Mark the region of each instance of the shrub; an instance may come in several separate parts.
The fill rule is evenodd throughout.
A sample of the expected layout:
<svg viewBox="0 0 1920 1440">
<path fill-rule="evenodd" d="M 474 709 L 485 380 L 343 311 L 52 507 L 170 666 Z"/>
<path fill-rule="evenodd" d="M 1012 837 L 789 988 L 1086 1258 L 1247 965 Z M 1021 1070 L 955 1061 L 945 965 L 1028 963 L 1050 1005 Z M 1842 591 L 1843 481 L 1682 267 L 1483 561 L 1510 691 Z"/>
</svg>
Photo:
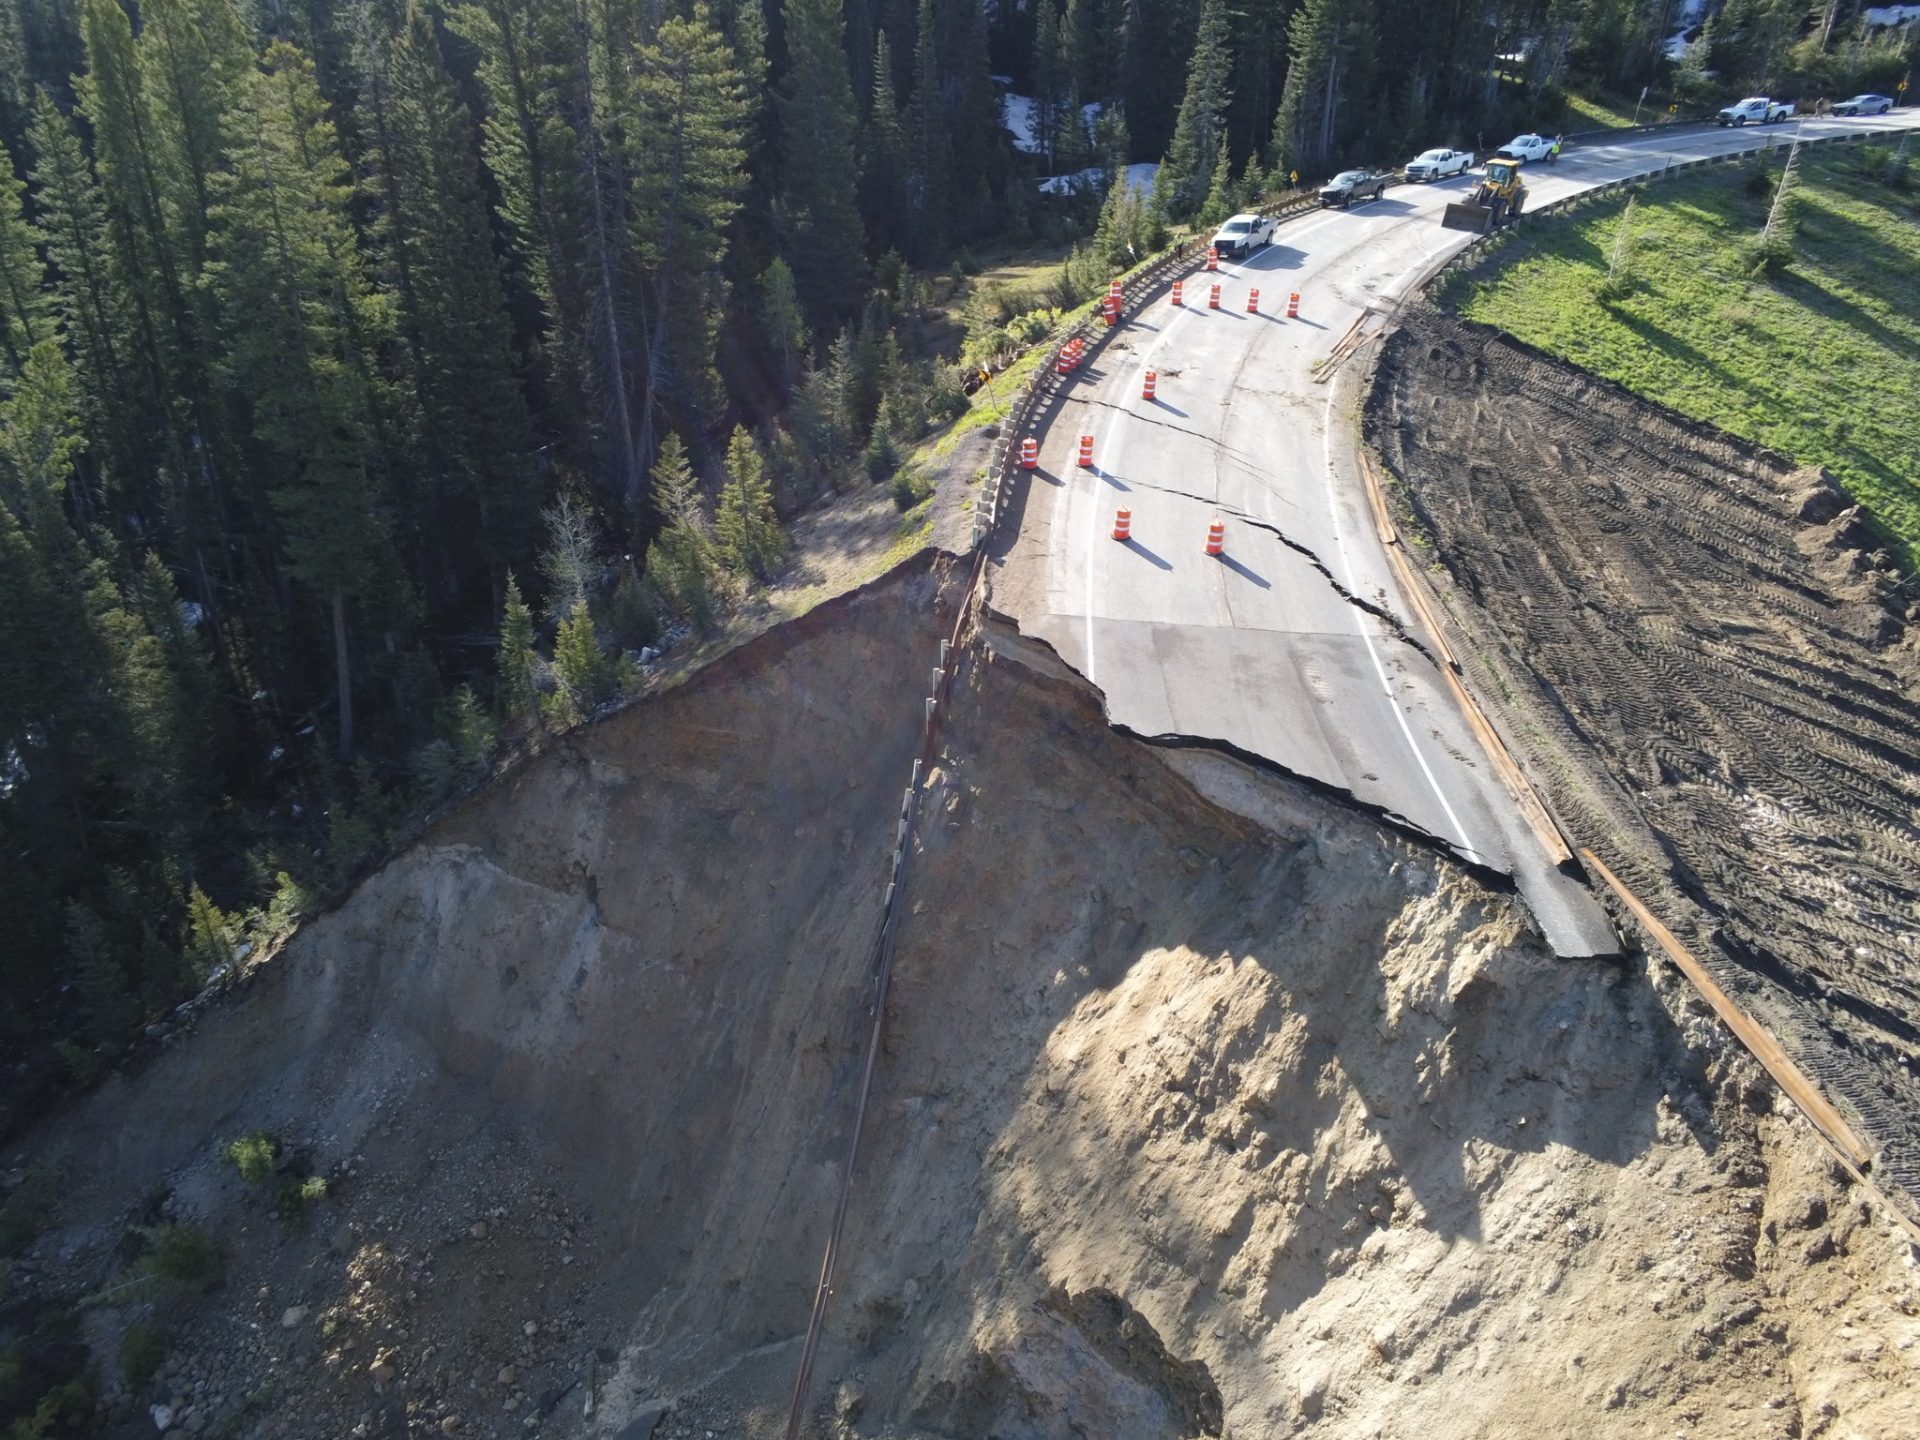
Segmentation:
<svg viewBox="0 0 1920 1440">
<path fill-rule="evenodd" d="M 197 1227 L 182 1224 L 146 1228 L 141 1232 L 150 1249 L 138 1266 L 142 1272 L 169 1286 L 185 1289 L 209 1289 L 224 1276 L 224 1261 L 217 1243 Z"/>
<path fill-rule="evenodd" d="M 50 1436 L 86 1433 L 86 1428 L 95 1418 L 94 1398 L 85 1381 L 76 1378 L 59 1385 L 43 1395 L 31 1416 L 16 1420 L 9 1432 L 10 1440 L 44 1440 Z"/>
<path fill-rule="evenodd" d="M 325 1198 L 328 1192 L 327 1182 L 320 1176 L 290 1176 L 282 1180 L 276 1191 L 275 1207 L 288 1222 L 297 1222 L 304 1219 L 307 1209 Z"/>
<path fill-rule="evenodd" d="M 1763 233 L 1752 236 L 1742 242 L 1738 252 L 1742 267 L 1749 276 L 1756 278 L 1785 273 L 1790 267 L 1794 258 L 1791 237 L 1780 230 L 1771 234 Z"/>
<path fill-rule="evenodd" d="M 234 1164 L 242 1179 L 251 1184 L 265 1183 L 274 1173 L 279 1151 L 278 1143 L 265 1130 L 257 1130 L 251 1134 L 229 1142 L 223 1149 L 224 1156 Z"/>
<path fill-rule="evenodd" d="M 661 623 L 658 605 L 652 593 L 630 566 L 623 573 L 606 607 L 607 627 L 618 646 L 624 649 L 638 649 L 652 644 L 660 635 Z"/>
<path fill-rule="evenodd" d="M 136 1322 L 123 1333 L 119 1349 L 121 1368 L 128 1383 L 136 1388 L 145 1384 L 161 1366 L 169 1348 L 163 1331 L 149 1322 Z"/>
<path fill-rule="evenodd" d="M 897 508 L 903 512 L 910 510 L 933 494 L 932 482 L 911 466 L 900 469 L 894 474 L 890 490 L 891 496 Z"/>
<path fill-rule="evenodd" d="M 12 1257 L 24 1250 L 52 1219 L 55 1211 L 55 1191 L 51 1175 L 43 1169 L 31 1169 L 26 1173 L 0 1206 L 0 1258 Z"/>
</svg>

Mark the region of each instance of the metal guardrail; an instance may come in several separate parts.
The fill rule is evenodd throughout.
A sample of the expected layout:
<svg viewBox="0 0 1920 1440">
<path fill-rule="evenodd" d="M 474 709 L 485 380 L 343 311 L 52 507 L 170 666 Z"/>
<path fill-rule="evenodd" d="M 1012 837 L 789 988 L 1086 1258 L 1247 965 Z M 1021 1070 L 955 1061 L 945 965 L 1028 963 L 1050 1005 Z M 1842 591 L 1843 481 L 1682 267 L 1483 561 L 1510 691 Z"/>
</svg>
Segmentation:
<svg viewBox="0 0 1920 1440">
<path fill-rule="evenodd" d="M 1082 341 L 1085 355 L 1091 356 L 1115 329 L 1100 322 L 1097 310 L 1057 337 L 1005 419 L 1000 462 L 989 487 L 984 487 L 976 511 L 970 548 L 976 549 L 992 537 L 1004 513 L 1019 471 L 1020 444 L 1038 413 L 1071 381 L 1071 374 L 1063 375 L 1057 369 L 1061 354 L 1075 339 Z M 1122 276 L 1122 313 L 1142 306 L 1146 296 L 1203 256 L 1208 245 L 1205 235 L 1195 235 L 1177 243 Z M 1297 192 L 1253 208 L 1282 222 L 1320 208 L 1316 192 Z"/>
</svg>

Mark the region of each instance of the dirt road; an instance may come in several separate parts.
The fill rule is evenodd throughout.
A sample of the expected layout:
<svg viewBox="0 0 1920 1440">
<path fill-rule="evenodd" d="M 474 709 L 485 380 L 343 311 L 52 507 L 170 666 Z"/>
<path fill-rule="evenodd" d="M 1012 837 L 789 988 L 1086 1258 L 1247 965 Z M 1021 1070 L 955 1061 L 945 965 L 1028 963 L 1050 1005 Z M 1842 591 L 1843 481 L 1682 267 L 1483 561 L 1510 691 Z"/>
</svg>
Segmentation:
<svg viewBox="0 0 1920 1440">
<path fill-rule="evenodd" d="M 1885 1150 L 1877 1168 L 1920 1213 L 1920 965 L 1913 925 L 1920 894 L 1920 638 L 1910 623 L 1916 602 L 1841 491 L 1826 477 L 1728 440 L 1515 343 L 1428 309 L 1412 316 L 1384 350 L 1367 415 L 1367 436 L 1403 484 L 1394 491 L 1441 558 L 1429 576 L 1466 640 L 1478 693 L 1497 707 L 1564 822 L 1641 891 Z"/>
</svg>

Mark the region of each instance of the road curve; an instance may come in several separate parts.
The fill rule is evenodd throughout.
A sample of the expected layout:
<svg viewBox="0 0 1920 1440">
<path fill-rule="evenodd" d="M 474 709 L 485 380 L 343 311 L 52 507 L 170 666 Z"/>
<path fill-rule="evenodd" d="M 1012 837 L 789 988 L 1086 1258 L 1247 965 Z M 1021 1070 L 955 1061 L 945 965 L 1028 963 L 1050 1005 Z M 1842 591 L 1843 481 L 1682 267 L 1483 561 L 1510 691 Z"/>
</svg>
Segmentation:
<svg viewBox="0 0 1920 1440">
<path fill-rule="evenodd" d="M 1273 244 L 1214 275 L 1188 275 L 1185 307 L 1173 308 L 1164 292 L 1131 318 L 1069 386 L 1041 439 L 1041 461 L 1019 505 L 1020 531 L 990 573 L 992 602 L 1103 691 L 1110 720 L 1138 734 L 1224 741 L 1385 811 L 1479 864 L 1512 876 L 1558 955 L 1612 954 L 1619 940 L 1593 893 L 1558 867 L 1488 757 L 1403 597 L 1372 519 L 1356 458 L 1357 364 L 1327 372 L 1323 363 L 1356 321 L 1383 313 L 1468 236 L 1439 227 L 1440 210 L 1472 185 L 1471 177 L 1402 187 L 1352 211 L 1309 214 L 1279 228 Z M 1529 166 L 1532 205 L 1692 159 L 1789 141 L 1792 131 L 1778 127 L 1636 136 L 1566 151 L 1557 167 Z M 1920 126 L 1920 114 L 1805 123 L 1804 136 Z M 1208 523 L 1225 521 L 1225 555 L 1204 554 Z M 1112 540 L 1116 509 L 1131 510 L 1131 541 Z M 1093 436 L 1093 468 L 1076 465 L 1081 436 Z M 1157 398 L 1142 398 L 1143 372 L 1157 371 Z M 1284 319 L 1288 293 L 1301 294 L 1300 318 Z M 1221 309 L 1208 309 L 1209 284 L 1218 281 Z"/>
</svg>

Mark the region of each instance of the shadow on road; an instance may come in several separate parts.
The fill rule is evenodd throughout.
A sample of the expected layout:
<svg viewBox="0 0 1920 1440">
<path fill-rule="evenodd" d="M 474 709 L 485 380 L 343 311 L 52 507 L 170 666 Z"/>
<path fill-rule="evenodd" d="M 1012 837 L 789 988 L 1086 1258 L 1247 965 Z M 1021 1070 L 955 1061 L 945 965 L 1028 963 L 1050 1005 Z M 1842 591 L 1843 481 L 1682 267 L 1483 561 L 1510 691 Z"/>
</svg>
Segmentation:
<svg viewBox="0 0 1920 1440">
<path fill-rule="evenodd" d="M 1162 399 L 1156 398 L 1148 403 L 1153 407 L 1167 412 L 1177 417 L 1184 418 L 1189 418 L 1188 413 Z"/>
<path fill-rule="evenodd" d="M 1114 475 L 1103 470 L 1096 471 L 1100 478 L 1120 491 L 1131 492 L 1131 487 Z"/>
<path fill-rule="evenodd" d="M 1229 554 L 1224 553 L 1214 558 L 1224 566 L 1232 570 L 1260 588 L 1270 590 L 1272 585 L 1268 580 Z"/>
<path fill-rule="evenodd" d="M 1121 542 L 1124 547 L 1136 553 L 1163 571 L 1171 571 L 1173 567 L 1171 562 L 1145 546 L 1136 539 L 1130 538 Z"/>
</svg>

